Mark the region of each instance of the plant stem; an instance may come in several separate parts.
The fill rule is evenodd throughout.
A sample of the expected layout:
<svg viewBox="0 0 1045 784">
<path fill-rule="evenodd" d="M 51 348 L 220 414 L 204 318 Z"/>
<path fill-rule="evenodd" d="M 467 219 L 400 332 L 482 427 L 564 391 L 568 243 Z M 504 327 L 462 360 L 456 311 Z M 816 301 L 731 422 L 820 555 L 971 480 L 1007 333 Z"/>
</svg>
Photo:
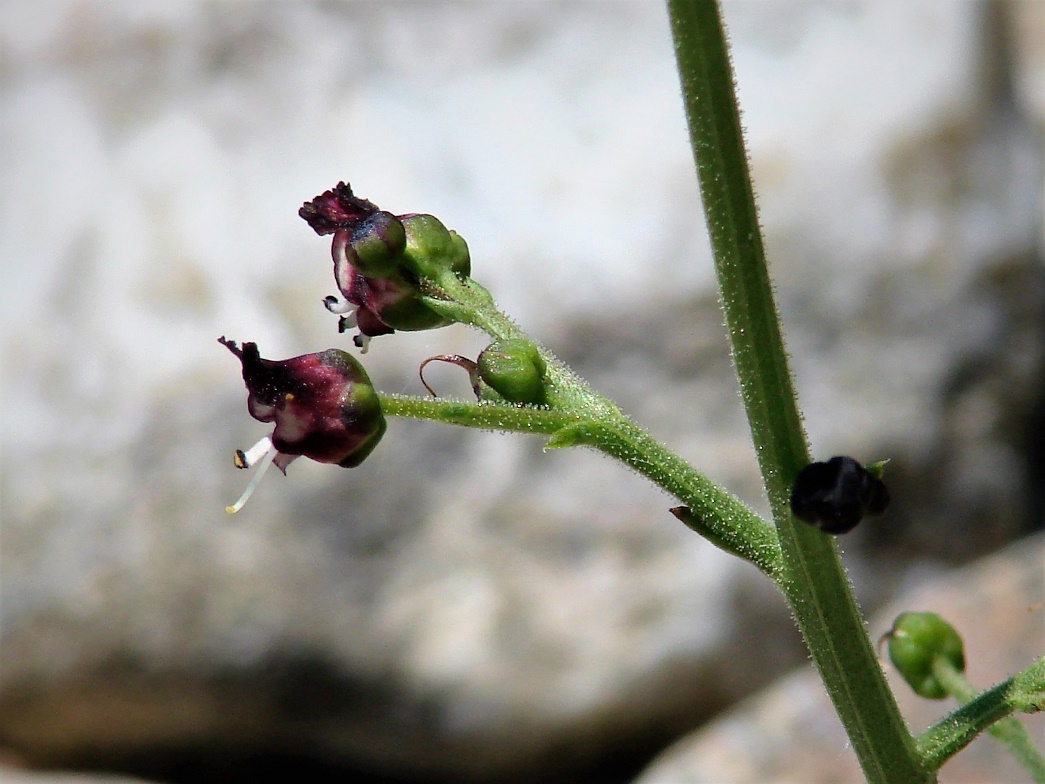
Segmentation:
<svg viewBox="0 0 1045 784">
<path fill-rule="evenodd" d="M 629 420 L 622 420 L 614 427 L 603 431 L 594 446 L 608 455 L 626 464 L 686 504 L 684 513 L 672 510 L 679 519 L 721 548 L 752 563 L 773 580 L 779 579 L 782 566 L 781 550 L 775 534 L 765 522 L 734 496 L 720 488 Z"/>
<path fill-rule="evenodd" d="M 549 447 L 581 445 L 596 449 L 624 463 L 684 503 L 688 515 L 697 522 L 678 516 L 721 548 L 747 560 L 773 579 L 778 578 L 781 566 L 781 554 L 774 532 L 759 516 L 734 496 L 708 479 L 627 418 L 609 401 L 591 392 L 574 410 L 419 398 L 393 395 L 379 395 L 385 416 L 400 416 L 493 430 L 550 435 Z M 576 378 L 575 387 L 583 383 Z"/>
<path fill-rule="evenodd" d="M 431 420 L 448 424 L 491 430 L 550 435 L 584 422 L 576 416 L 553 409 L 492 403 L 475 403 L 464 401 L 433 398 L 429 399 L 400 395 L 379 394 L 382 410 L 385 415 Z"/>
<path fill-rule="evenodd" d="M 583 444 L 599 450 L 626 464 L 686 504 L 681 512 L 673 510 L 677 518 L 721 548 L 750 562 L 774 580 L 780 578 L 781 554 L 775 533 L 761 518 L 734 496 L 712 482 L 624 415 L 614 403 L 591 388 L 589 384 L 545 348 L 534 341 L 498 309 L 490 292 L 474 281 L 448 272 L 435 281 L 426 281 L 427 291 L 426 304 L 451 318 L 477 327 L 496 339 L 532 342 L 546 363 L 547 397 L 550 405 L 546 412 L 571 417 L 571 423 L 552 434 L 551 447 Z M 498 424 L 497 429 L 550 433 L 547 429 L 505 427 Z M 522 417 L 544 409 L 511 407 Z"/>
<path fill-rule="evenodd" d="M 717 3 L 712 0 L 668 0 L 683 96 L 735 366 L 763 478 L 783 550 L 784 570 L 780 584 L 868 780 L 877 784 L 932 782 L 936 777 L 925 770 L 878 663 L 832 539 L 793 518 L 789 508 L 790 487 L 799 470 L 810 461 L 798 411 L 765 260 L 762 238 L 751 185 L 725 37 Z"/>
<path fill-rule="evenodd" d="M 979 695 L 961 672 L 942 657 L 934 660 L 933 673 L 946 689 L 962 706 L 921 734 L 917 740 L 917 745 L 927 765 L 935 770 L 985 730 L 1006 744 L 1010 752 L 1031 774 L 1035 782 L 1045 783 L 1045 758 L 1035 746 L 1023 724 L 1009 714 L 1019 711 L 1040 710 L 1045 706 L 1045 657 L 1020 674 Z"/>
</svg>

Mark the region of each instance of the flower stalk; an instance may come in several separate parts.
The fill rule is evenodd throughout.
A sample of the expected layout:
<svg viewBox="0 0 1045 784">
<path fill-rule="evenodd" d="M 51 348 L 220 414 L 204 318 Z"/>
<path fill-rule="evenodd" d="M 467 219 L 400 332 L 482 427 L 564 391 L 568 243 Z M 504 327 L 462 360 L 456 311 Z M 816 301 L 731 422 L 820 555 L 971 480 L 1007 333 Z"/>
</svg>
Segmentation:
<svg viewBox="0 0 1045 784">
<path fill-rule="evenodd" d="M 381 407 L 386 417 L 399 416 L 478 428 L 549 436 L 546 448 L 584 446 L 598 450 L 627 465 L 685 504 L 683 516 L 672 510 L 688 526 L 706 534 L 708 539 L 723 549 L 748 561 L 772 578 L 778 578 L 781 567 L 781 552 L 772 529 L 752 510 L 732 494 L 712 482 L 626 417 L 605 398 L 588 398 L 578 406 L 533 407 L 503 403 L 478 403 L 381 394 Z M 581 381 L 577 380 L 558 385 L 576 396 Z M 590 411 L 601 411 L 597 419 L 592 418 Z"/>
<path fill-rule="evenodd" d="M 979 695 L 953 661 L 938 656 L 933 663 L 933 673 L 946 692 L 956 699 L 961 706 L 921 734 L 916 741 L 927 767 L 937 769 L 984 731 L 1005 743 L 1013 757 L 1030 773 L 1034 782 L 1045 784 L 1045 756 L 1035 745 L 1025 727 L 1011 714 L 1019 712 L 1034 712 L 1045 710 L 1045 658 L 1040 659 L 1027 669 Z"/>
</svg>

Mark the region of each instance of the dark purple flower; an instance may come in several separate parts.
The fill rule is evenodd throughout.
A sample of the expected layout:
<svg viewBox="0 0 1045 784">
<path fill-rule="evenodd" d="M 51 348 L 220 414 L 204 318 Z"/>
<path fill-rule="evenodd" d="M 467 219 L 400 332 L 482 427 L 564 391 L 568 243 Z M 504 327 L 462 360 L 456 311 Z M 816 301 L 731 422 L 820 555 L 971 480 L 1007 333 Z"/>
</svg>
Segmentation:
<svg viewBox="0 0 1045 784">
<path fill-rule="evenodd" d="M 850 456 L 836 456 L 825 462 L 811 462 L 800 471 L 792 487 L 790 506 L 795 517 L 819 528 L 826 533 L 838 535 L 851 531 L 865 515 L 875 515 L 884 512 L 890 499 L 885 483 Z"/>
<path fill-rule="evenodd" d="M 411 331 L 444 326 L 452 322 L 431 308 L 423 301 L 420 280 L 450 269 L 456 274 L 467 275 L 470 267 L 467 245 L 456 233 L 449 231 L 434 216 L 418 214 L 391 215 L 367 200 L 356 197 L 347 183 L 340 182 L 337 186 L 303 205 L 298 214 L 320 235 L 333 234 L 331 249 L 336 282 L 343 298 L 331 296 L 323 300 L 329 311 L 343 315 L 339 323 L 340 332 L 358 326 L 357 344 L 365 350 L 369 338 L 398 330 Z"/>
<path fill-rule="evenodd" d="M 248 412 L 258 421 L 276 424 L 273 432 L 246 451 L 237 450 L 234 463 L 241 468 L 260 466 L 239 501 L 226 509 L 231 513 L 238 511 L 253 491 L 265 469 L 273 462 L 285 473 L 287 466 L 299 456 L 347 467 L 357 466 L 368 456 L 383 435 L 386 426 L 378 397 L 360 363 L 344 351 L 333 349 L 280 361 L 261 359 L 256 343 L 248 342 L 239 347 L 235 342 L 222 337 L 218 341 L 241 360 L 243 378 L 248 390 Z"/>
</svg>

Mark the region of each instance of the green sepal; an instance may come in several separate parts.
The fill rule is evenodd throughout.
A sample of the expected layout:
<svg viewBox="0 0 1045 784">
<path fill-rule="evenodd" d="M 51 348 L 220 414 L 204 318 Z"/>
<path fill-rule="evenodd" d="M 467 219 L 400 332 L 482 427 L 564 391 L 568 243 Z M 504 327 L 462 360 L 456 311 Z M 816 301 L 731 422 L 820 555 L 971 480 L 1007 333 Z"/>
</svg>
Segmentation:
<svg viewBox="0 0 1045 784">
<path fill-rule="evenodd" d="M 400 218 L 406 233 L 406 244 L 402 259 L 402 266 L 414 274 L 420 279 L 438 279 L 440 274 L 448 270 L 462 277 L 470 275 L 470 256 L 466 242 L 455 232 L 448 230 L 435 216 L 424 214 L 416 214 Z"/>
<path fill-rule="evenodd" d="M 434 310 L 427 305 L 422 297 L 412 292 L 409 287 L 400 276 L 391 276 L 390 280 L 402 282 L 403 292 L 397 299 L 388 301 L 383 304 L 380 313 L 380 320 L 393 330 L 408 331 L 417 331 L 441 327 L 453 323 L 453 320 Z"/>
<path fill-rule="evenodd" d="M 536 347 L 526 340 L 512 339 L 494 342 L 481 353 L 477 360 L 479 378 L 501 398 L 510 402 L 543 405 L 547 402 L 544 373 L 546 366 Z"/>
<path fill-rule="evenodd" d="M 406 232 L 402 222 L 390 213 L 381 211 L 371 215 L 354 230 L 349 246 L 352 252 L 351 265 L 367 278 L 387 278 L 394 274 L 402 260 L 402 255 L 406 247 Z"/>
</svg>

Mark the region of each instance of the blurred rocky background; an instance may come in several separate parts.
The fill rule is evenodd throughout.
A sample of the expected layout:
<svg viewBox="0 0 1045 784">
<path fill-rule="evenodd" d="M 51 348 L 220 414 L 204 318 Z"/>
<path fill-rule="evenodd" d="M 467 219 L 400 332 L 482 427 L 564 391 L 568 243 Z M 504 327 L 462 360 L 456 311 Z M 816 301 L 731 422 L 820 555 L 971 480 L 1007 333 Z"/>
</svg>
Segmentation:
<svg viewBox="0 0 1045 784">
<path fill-rule="evenodd" d="M 327 246 L 295 215 L 299 205 L 342 179 L 390 212 L 432 212 L 469 240 L 475 275 L 523 325 L 676 450 L 760 509 L 765 507 L 721 327 L 664 10 L 661 2 L 501 3 L 2 1 L 2 94 L 2 441 L 0 564 L 0 781 L 247 782 L 266 774 L 317 782 L 629 782 L 667 744 L 806 660 L 782 602 L 757 572 L 710 547 L 666 513 L 672 501 L 611 462 L 581 451 L 542 452 L 540 441 L 395 420 L 374 456 L 352 471 L 302 462 L 268 480 L 237 518 L 223 513 L 245 482 L 230 456 L 268 431 L 248 416 L 237 364 L 214 339 L 257 340 L 266 356 L 281 358 L 349 343 L 319 302 L 334 289 Z M 842 541 L 865 610 L 1043 528 L 1045 510 L 1045 276 L 1042 239 L 1045 5 L 1037 0 L 725 3 L 775 285 L 814 454 L 888 459 L 893 508 Z M 457 328 L 376 339 L 364 362 L 382 390 L 421 394 L 416 366 L 432 353 L 478 353 L 482 336 Z M 1009 635 L 1042 639 L 1044 613 L 1024 613 L 1026 595 L 998 591 L 983 612 L 1014 619 Z M 427 378 L 448 395 L 468 393 L 462 375 L 434 368 Z M 785 748 L 798 759 L 815 752 L 797 740 Z M 648 784 L 676 784 L 649 769 Z"/>
<path fill-rule="evenodd" d="M 634 784 L 750 784 L 754 782 L 821 784 L 862 781 L 857 760 L 847 749 L 847 739 L 820 681 L 811 668 L 801 668 L 708 724 L 665 751 L 644 771 Z M 980 689 L 993 685 L 1006 673 L 1015 673 L 1042 655 L 1045 626 L 1041 618 L 1045 588 L 1045 536 L 1022 540 L 989 557 L 903 593 L 872 619 L 872 628 L 888 630 L 899 613 L 912 608 L 928 608 L 949 620 L 961 634 L 968 663 L 965 676 Z M 977 738 L 940 770 L 940 781 L 946 784 L 1012 784 L 1032 781 L 1001 742 L 987 735 Z M 905 719 L 917 730 L 929 726 L 955 706 L 952 701 L 940 702 L 918 698 L 893 668 L 885 670 Z M 1020 717 L 1040 745 L 1045 739 L 1045 716 Z"/>
</svg>

